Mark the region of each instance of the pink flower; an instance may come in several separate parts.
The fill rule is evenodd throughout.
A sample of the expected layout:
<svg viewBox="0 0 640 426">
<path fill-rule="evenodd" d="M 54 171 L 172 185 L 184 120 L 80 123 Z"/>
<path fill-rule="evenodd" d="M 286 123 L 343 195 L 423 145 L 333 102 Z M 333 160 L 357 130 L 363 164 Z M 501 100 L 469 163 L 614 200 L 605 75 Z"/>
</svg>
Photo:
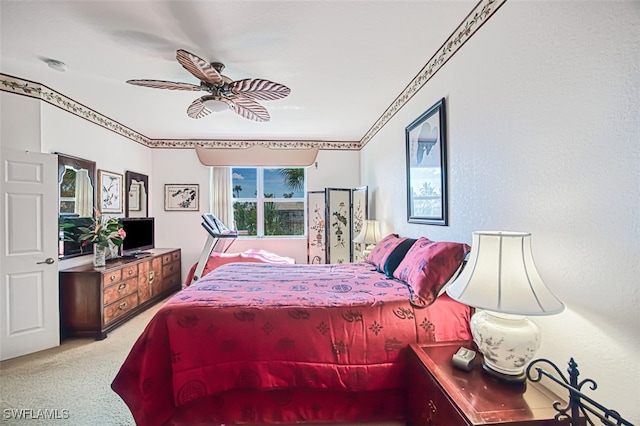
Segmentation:
<svg viewBox="0 0 640 426">
<path fill-rule="evenodd" d="M 117 231 L 121 239 L 124 239 L 126 237 L 126 233 L 123 228 L 119 228 L 118 231 Z"/>
</svg>

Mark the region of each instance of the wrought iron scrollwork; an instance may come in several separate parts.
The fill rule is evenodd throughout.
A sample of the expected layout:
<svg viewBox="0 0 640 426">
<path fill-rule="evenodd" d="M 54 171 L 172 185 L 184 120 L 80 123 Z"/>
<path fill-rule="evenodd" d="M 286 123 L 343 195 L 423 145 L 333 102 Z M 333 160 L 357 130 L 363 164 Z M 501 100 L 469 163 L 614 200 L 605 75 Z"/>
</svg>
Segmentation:
<svg viewBox="0 0 640 426">
<path fill-rule="evenodd" d="M 576 362 L 571 358 L 568 365 L 569 380 L 554 363 L 546 359 L 538 359 L 531 362 L 526 371 L 527 379 L 533 382 L 539 382 L 546 377 L 569 391 L 569 401 L 565 405 L 558 401 L 553 403 L 554 409 L 558 412 L 555 417 L 556 420 L 565 420 L 569 419 L 572 426 L 585 424 L 595 426 L 592 420 L 592 416 L 597 417 L 603 425 L 614 426 L 634 426 L 630 422 L 621 417 L 617 411 L 606 408 L 582 392 L 582 388 L 587 385 L 592 390 L 597 390 L 597 383 L 591 379 L 578 380 L 579 373 Z M 551 372 L 544 369 L 543 365 L 551 368 Z"/>
</svg>

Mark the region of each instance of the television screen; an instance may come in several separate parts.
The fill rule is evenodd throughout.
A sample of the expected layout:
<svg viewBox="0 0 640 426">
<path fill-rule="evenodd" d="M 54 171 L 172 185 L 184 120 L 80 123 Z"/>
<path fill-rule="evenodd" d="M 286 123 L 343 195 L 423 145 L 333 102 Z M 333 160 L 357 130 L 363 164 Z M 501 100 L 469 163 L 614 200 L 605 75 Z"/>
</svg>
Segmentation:
<svg viewBox="0 0 640 426">
<path fill-rule="evenodd" d="M 122 255 L 129 254 L 145 250 L 154 248 L 154 218 L 148 217 L 144 218 L 121 218 L 122 227 L 126 234 L 122 246 Z"/>
</svg>

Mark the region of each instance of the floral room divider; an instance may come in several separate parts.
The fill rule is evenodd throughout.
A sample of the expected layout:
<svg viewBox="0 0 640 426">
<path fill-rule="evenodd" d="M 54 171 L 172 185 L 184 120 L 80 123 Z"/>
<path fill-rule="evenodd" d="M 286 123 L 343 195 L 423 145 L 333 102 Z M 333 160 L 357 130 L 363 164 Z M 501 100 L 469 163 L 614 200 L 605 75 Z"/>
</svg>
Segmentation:
<svg viewBox="0 0 640 426">
<path fill-rule="evenodd" d="M 322 191 L 307 191 L 308 227 L 308 263 L 339 263 L 358 262 L 363 260 L 361 244 L 353 243 L 352 239 L 359 234 L 364 220 L 368 219 L 368 190 L 366 186 L 355 188 L 326 188 Z"/>
</svg>

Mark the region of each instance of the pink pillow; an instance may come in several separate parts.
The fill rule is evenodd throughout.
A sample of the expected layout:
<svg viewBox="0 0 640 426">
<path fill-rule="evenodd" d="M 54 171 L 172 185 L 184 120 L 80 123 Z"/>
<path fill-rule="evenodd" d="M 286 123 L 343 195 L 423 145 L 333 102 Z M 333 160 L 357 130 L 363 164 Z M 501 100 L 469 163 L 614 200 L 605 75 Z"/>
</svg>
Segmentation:
<svg viewBox="0 0 640 426">
<path fill-rule="evenodd" d="M 420 298 L 420 304 L 427 306 L 434 302 L 442 288 L 459 268 L 466 254 L 471 248 L 467 245 L 462 243 L 448 242 L 433 242 L 421 236 L 409 250 L 394 272 L 393 277 L 407 283 L 414 294 Z"/>
<path fill-rule="evenodd" d="M 384 263 L 389 253 L 405 240 L 407 238 L 401 238 L 396 234 L 389 234 L 379 242 L 375 246 L 374 248 L 368 256 L 366 262 L 370 263 L 375 266 L 377 270 L 381 272 L 383 269 Z"/>
</svg>

